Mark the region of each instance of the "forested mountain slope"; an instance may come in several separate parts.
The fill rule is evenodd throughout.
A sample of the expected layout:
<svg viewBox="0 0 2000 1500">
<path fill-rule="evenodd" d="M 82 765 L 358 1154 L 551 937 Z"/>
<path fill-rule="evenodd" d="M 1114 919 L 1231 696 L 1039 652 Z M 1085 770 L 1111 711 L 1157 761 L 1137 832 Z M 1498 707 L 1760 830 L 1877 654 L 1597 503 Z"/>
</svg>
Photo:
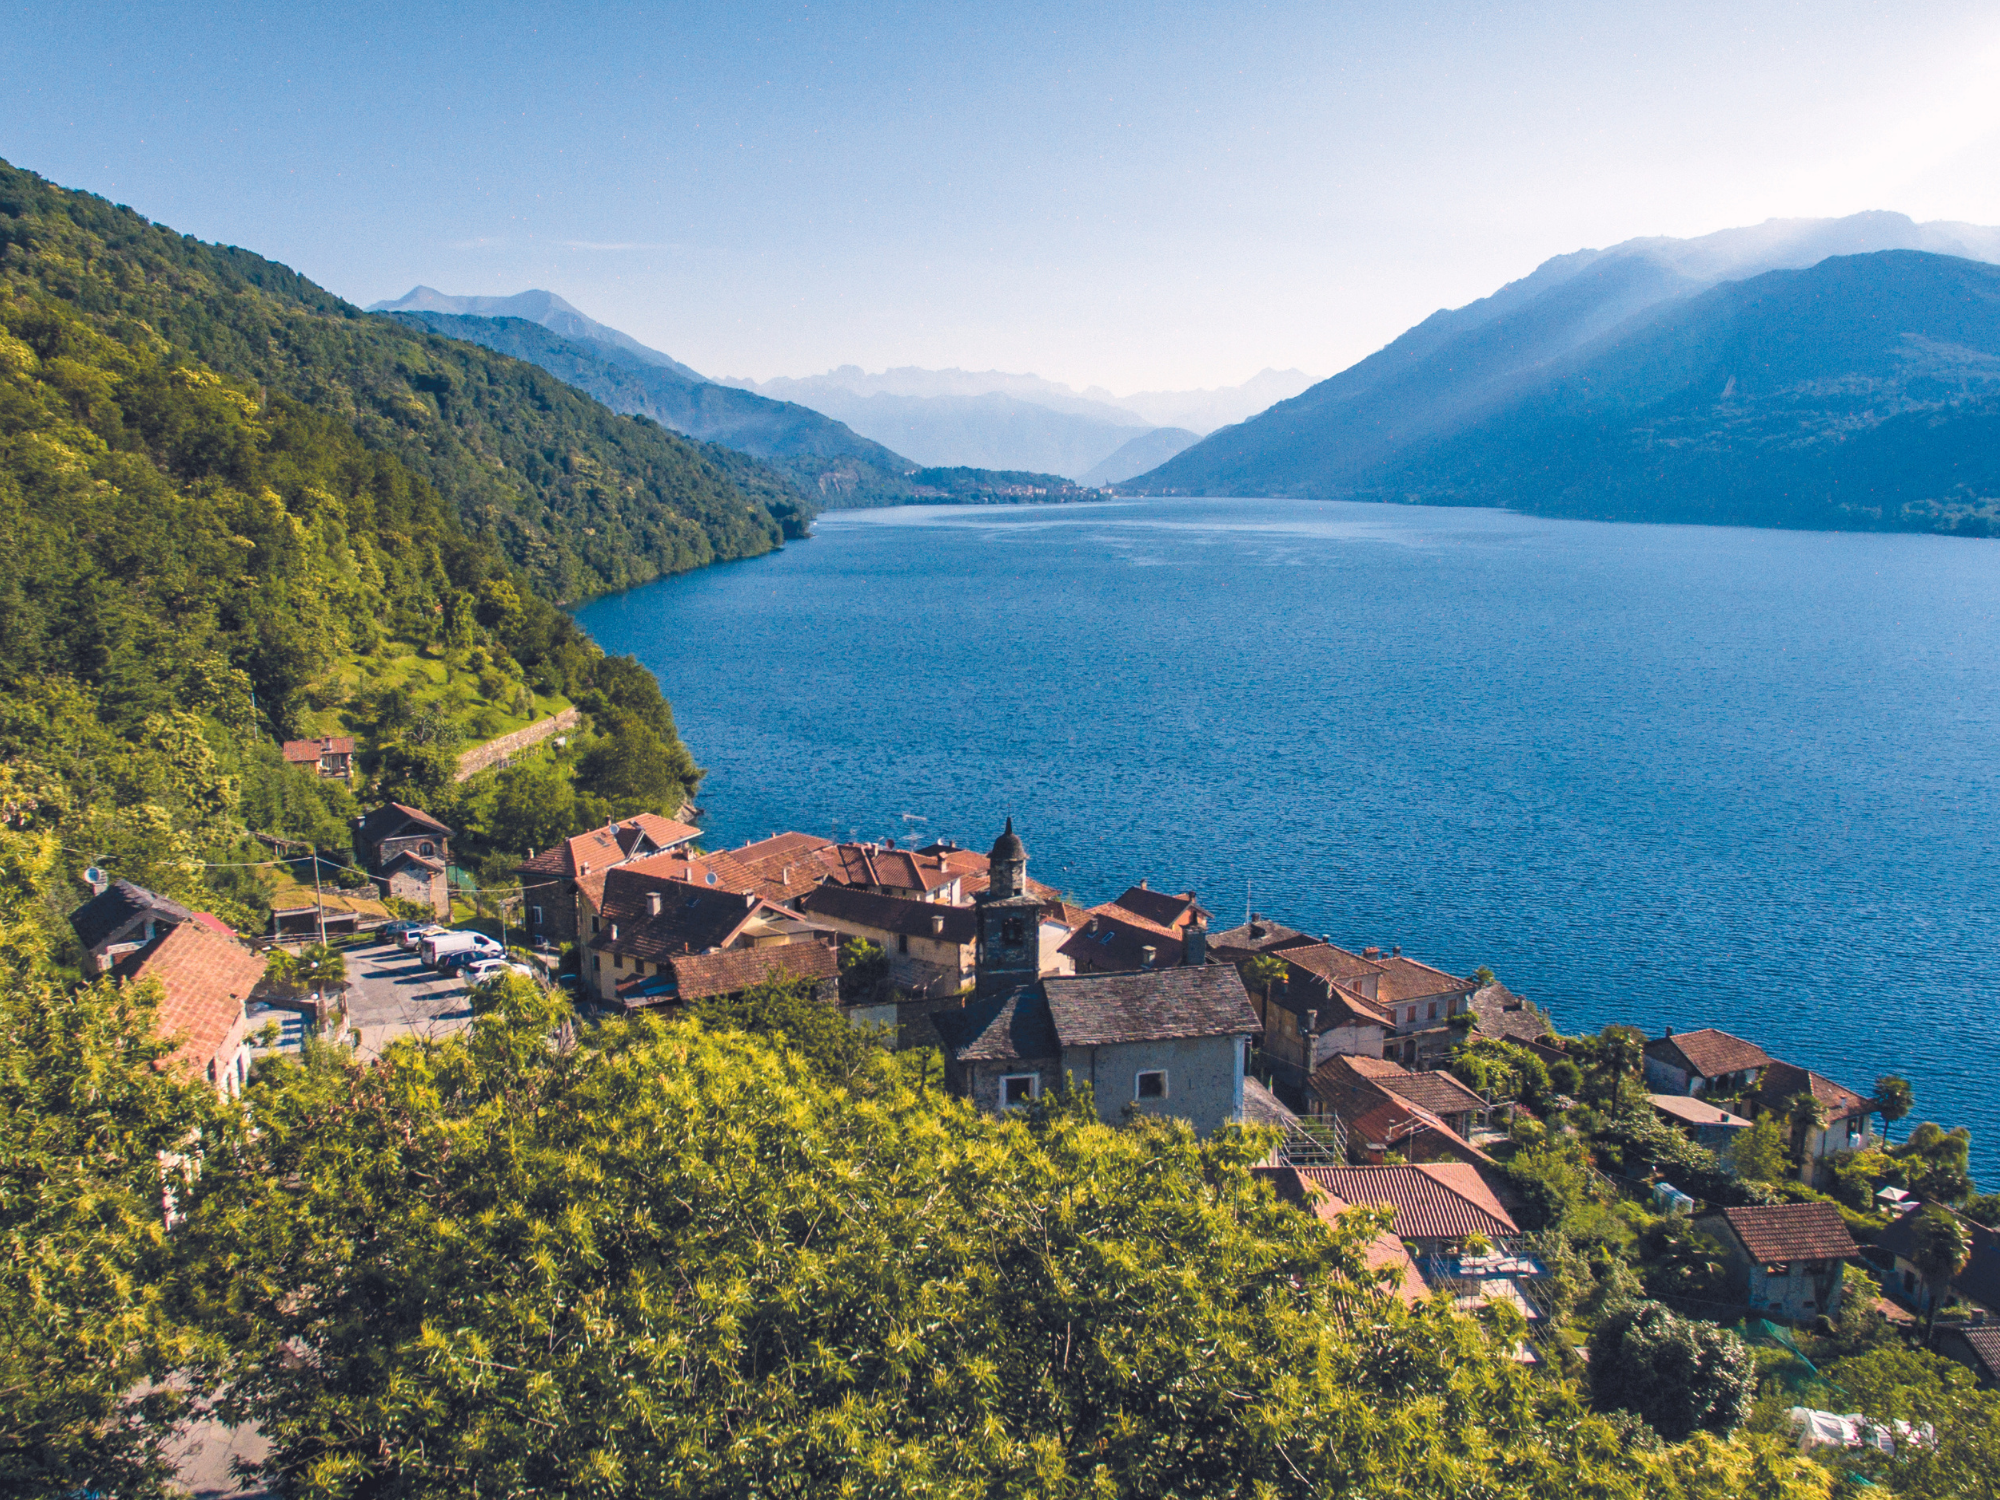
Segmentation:
<svg viewBox="0 0 2000 1500">
<path fill-rule="evenodd" d="M 2000 503 L 2000 266 L 1912 251 L 1831 258 L 1807 270 L 1783 271 L 1721 285 L 1567 361 L 1549 387 L 1465 431 L 1383 467 L 1359 495 L 1436 503 L 1503 504 L 1538 512 L 1604 519 L 1701 521 L 1837 529 L 1944 530 L 1986 536 Z"/>
<path fill-rule="evenodd" d="M 368 447 L 392 454 L 436 489 L 467 531 L 490 539 L 550 597 L 570 602 L 713 561 L 762 553 L 805 528 L 811 508 L 781 480 L 730 462 L 698 443 L 622 418 L 536 367 L 387 318 L 367 315 L 287 268 L 241 249 L 209 245 L 150 223 L 136 213 L 0 163 L 0 275 L 10 295 L 59 297 L 106 329 L 134 323 L 219 372 L 288 395 L 350 424 Z"/>
<path fill-rule="evenodd" d="M 926 500 L 977 502 L 1019 497 L 1025 491 L 1081 499 L 1086 488 L 1058 475 L 964 468 L 928 469 L 808 406 L 764 397 L 737 387 L 696 380 L 602 340 L 571 338 L 529 319 L 397 311 L 396 318 L 536 364 L 615 411 L 642 416 L 713 445 L 747 454 L 785 477 L 819 505 L 831 508 L 917 503 Z"/>
</svg>

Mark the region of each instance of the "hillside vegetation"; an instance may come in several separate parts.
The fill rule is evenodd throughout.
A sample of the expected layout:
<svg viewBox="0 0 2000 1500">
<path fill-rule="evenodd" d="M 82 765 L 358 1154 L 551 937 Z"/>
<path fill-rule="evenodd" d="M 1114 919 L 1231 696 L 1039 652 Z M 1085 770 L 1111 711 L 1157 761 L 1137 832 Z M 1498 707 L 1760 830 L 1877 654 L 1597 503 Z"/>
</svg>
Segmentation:
<svg viewBox="0 0 2000 1500">
<path fill-rule="evenodd" d="M 534 366 L 385 317 L 366 315 L 288 268 L 241 249 L 206 244 L 150 223 L 137 213 L 0 163 L 0 281 L 12 295 L 58 298 L 107 331 L 140 329 L 219 373 L 295 399 L 349 425 L 367 448 L 392 455 L 435 490 L 466 532 L 494 544 L 548 599 L 571 602 L 719 560 L 759 554 L 804 531 L 812 509 L 787 482 L 660 429 L 624 419 Z"/>
</svg>

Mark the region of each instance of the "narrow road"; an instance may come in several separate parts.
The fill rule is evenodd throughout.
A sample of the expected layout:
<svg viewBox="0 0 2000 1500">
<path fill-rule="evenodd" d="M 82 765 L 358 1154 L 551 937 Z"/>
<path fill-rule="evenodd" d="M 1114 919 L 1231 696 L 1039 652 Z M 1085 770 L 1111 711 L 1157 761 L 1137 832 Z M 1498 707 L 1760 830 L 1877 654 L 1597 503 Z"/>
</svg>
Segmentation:
<svg viewBox="0 0 2000 1500">
<path fill-rule="evenodd" d="M 362 1032 L 357 1055 L 365 1059 L 378 1057 L 389 1042 L 399 1036 L 414 1035 L 441 1038 L 468 1028 L 472 1016 L 461 977 L 442 977 L 424 966 L 415 954 L 390 941 L 348 951 L 347 1027 Z"/>
</svg>

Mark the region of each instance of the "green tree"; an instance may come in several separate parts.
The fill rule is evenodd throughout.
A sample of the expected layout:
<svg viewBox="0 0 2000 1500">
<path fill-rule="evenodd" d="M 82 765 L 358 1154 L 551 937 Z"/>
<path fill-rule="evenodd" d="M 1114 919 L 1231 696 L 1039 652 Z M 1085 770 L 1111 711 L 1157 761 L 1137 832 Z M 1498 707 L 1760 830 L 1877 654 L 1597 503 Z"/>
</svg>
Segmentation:
<svg viewBox="0 0 2000 1500">
<path fill-rule="evenodd" d="M 579 830 L 577 801 L 572 778 L 562 764 L 548 757 L 536 757 L 503 769 L 497 779 L 488 836 L 501 848 L 526 854 L 549 848 Z"/>
<path fill-rule="evenodd" d="M 1766 1113 L 1759 1116 L 1753 1126 L 1738 1131 L 1727 1152 L 1731 1169 L 1739 1176 L 1750 1181 L 1776 1183 L 1790 1177 L 1789 1133 L 1785 1124 L 1774 1114 Z"/>
<path fill-rule="evenodd" d="M 1912 1240 L 1910 1261 L 1924 1281 L 1928 1295 L 1928 1307 L 1925 1320 L 1925 1339 L 1927 1346 L 1933 1339 L 1938 1315 L 1949 1296 L 1950 1284 L 1964 1269 L 1969 1260 L 1972 1246 L 1970 1235 L 1956 1215 L 1941 1205 L 1929 1203 L 1917 1211 L 1910 1225 Z"/>
<path fill-rule="evenodd" d="M 1876 1111 L 1885 1123 L 1893 1123 L 1908 1116 L 1913 1107 L 1913 1092 L 1909 1081 L 1899 1076 L 1887 1075 L 1876 1080 L 1874 1100 Z"/>
<path fill-rule="evenodd" d="M 1678 1441 L 1703 1430 L 1726 1436 L 1747 1418 L 1756 1387 L 1756 1363 L 1740 1338 L 1713 1324 L 1683 1318 L 1657 1302 L 1637 1302 L 1610 1315 L 1594 1332 L 1589 1346 L 1592 1393 L 1599 1408 L 1627 1410 L 1639 1416 L 1667 1441 Z"/>
<path fill-rule="evenodd" d="M 1972 1186 L 1969 1170 L 1970 1134 L 1963 1125 L 1947 1131 L 1932 1122 L 1919 1122 L 1905 1142 L 1887 1149 L 1900 1170 L 1904 1185 L 1917 1196 L 1938 1202 L 1957 1204 L 1970 1194 Z"/>
<path fill-rule="evenodd" d="M 843 1002 L 850 1004 L 874 1004 L 889 991 L 890 980 L 890 961 L 883 946 L 855 936 L 842 942 L 839 952 L 839 967 Z"/>
</svg>

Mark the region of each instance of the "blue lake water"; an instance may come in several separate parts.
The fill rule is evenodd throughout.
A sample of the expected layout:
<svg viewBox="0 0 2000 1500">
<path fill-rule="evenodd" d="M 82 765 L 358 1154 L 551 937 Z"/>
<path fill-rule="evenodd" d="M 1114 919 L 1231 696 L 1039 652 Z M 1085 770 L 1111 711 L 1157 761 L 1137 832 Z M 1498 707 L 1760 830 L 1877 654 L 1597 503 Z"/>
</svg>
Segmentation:
<svg viewBox="0 0 2000 1500">
<path fill-rule="evenodd" d="M 1255 909 L 1353 948 L 1388 944 L 1458 973 L 1484 964 L 1575 1031 L 1622 1019 L 1649 1029 L 1719 1025 L 1866 1093 L 1880 1073 L 1911 1076 L 1921 1117 L 1972 1126 L 1977 1176 L 2000 1183 L 2000 954 L 1995 948 L 2000 816 L 2000 544 L 1932 537 L 1601 525 L 1468 510 L 1284 501 L 1152 500 L 1054 508 L 913 508 L 823 515 L 813 540 L 590 604 L 580 621 L 609 652 L 634 653 L 658 674 L 699 763 L 711 845 L 789 828 L 867 837 L 942 835 L 984 848 L 1011 812 L 1039 878 L 1095 903 L 1138 881 L 1197 891 L 1224 926 Z"/>
</svg>

